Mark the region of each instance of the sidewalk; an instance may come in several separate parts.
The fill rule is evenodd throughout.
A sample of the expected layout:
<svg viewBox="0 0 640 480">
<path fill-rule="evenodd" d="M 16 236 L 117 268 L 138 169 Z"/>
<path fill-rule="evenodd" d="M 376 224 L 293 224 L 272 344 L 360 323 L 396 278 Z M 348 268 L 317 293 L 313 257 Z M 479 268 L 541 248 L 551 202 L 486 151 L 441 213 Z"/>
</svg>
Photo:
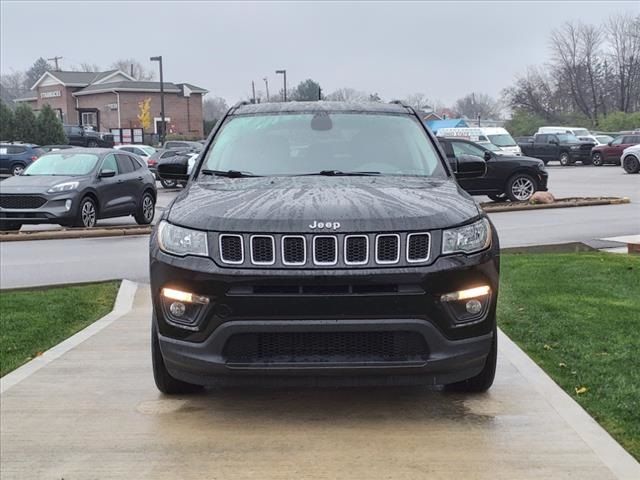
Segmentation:
<svg viewBox="0 0 640 480">
<path fill-rule="evenodd" d="M 424 388 L 243 390 L 215 390 L 192 396 L 164 398 L 155 388 L 152 377 L 149 347 L 150 303 L 148 286 L 139 286 L 132 310 L 40 369 L 4 391 L 0 399 L 1 433 L 0 451 L 2 479 L 267 479 L 510 479 L 589 479 L 640 478 L 640 467 L 605 434 L 553 386 L 509 340 L 502 336 L 496 384 L 487 395 L 448 394 Z"/>
</svg>

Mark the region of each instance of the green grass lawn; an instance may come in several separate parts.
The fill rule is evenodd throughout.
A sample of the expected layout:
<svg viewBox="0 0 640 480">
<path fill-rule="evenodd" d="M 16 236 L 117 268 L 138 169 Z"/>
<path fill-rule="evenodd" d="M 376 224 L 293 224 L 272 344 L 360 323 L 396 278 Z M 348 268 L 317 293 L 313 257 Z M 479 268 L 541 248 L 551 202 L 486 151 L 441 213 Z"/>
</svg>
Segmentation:
<svg viewBox="0 0 640 480">
<path fill-rule="evenodd" d="M 636 458 L 640 460 L 640 257 L 599 253 L 580 253 L 576 254 L 510 254 L 502 256 L 501 287 L 498 311 L 499 326 L 567 392 Z"/>
<path fill-rule="evenodd" d="M 118 281 L 95 284 L 39 289 L 0 292 L 0 376 L 2 376 L 82 329 L 112 310 L 119 285 Z"/>
</svg>

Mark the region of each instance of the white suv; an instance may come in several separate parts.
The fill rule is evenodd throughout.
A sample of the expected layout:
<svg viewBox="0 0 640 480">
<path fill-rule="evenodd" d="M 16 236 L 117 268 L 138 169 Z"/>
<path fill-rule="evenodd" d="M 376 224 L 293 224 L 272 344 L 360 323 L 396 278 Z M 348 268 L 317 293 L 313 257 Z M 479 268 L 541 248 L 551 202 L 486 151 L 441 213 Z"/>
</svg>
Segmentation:
<svg viewBox="0 0 640 480">
<path fill-rule="evenodd" d="M 626 148 L 623 152 L 621 158 L 622 162 L 622 166 L 627 173 L 631 174 L 640 172 L 640 143 Z"/>
</svg>

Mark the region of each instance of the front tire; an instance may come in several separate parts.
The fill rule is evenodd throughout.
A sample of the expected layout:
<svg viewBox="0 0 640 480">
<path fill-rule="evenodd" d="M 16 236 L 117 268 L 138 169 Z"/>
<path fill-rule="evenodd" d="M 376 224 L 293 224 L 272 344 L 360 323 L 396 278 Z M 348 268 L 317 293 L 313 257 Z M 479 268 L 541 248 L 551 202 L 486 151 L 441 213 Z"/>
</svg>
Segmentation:
<svg viewBox="0 0 640 480">
<path fill-rule="evenodd" d="M 97 207 L 95 201 L 90 197 L 86 197 L 81 200 L 76 218 L 74 222 L 74 226 L 79 227 L 87 228 L 91 228 L 95 226 L 97 221 Z"/>
<path fill-rule="evenodd" d="M 603 159 L 602 154 L 598 153 L 594 153 L 592 156 L 592 165 L 597 166 L 601 166 L 604 164 L 604 160 Z"/>
<path fill-rule="evenodd" d="M 163 188 L 167 188 L 168 189 L 172 188 L 176 188 L 177 184 L 177 181 L 174 180 L 160 179 L 160 182 Z"/>
<path fill-rule="evenodd" d="M 98 145 L 97 141 L 93 140 L 89 140 L 87 143 L 87 147 L 89 148 L 93 148 L 98 147 Z"/>
<path fill-rule="evenodd" d="M 509 199 L 505 193 L 500 193 L 502 194 L 489 194 L 488 196 L 492 201 L 500 203 L 505 202 Z"/>
<path fill-rule="evenodd" d="M 507 182 L 506 189 L 506 193 L 511 201 L 528 201 L 538 188 L 536 180 L 528 174 L 521 173 L 517 173 L 510 178 Z"/>
<path fill-rule="evenodd" d="M 165 365 L 160 348 L 157 329 L 154 318 L 152 326 L 151 337 L 151 341 L 152 363 L 154 380 L 157 388 L 163 393 L 169 395 L 189 393 L 201 390 L 202 386 L 192 384 L 178 380 L 171 376 Z"/>
<path fill-rule="evenodd" d="M 21 175 L 24 171 L 25 170 L 25 166 L 22 164 L 15 164 L 11 169 L 11 175 L 13 176 L 17 176 Z"/>
<path fill-rule="evenodd" d="M 564 166 L 568 166 L 571 164 L 569 152 L 564 152 L 560 154 L 559 160 L 561 165 Z"/>
<path fill-rule="evenodd" d="M 134 215 L 136 222 L 140 225 L 147 225 L 151 223 L 154 217 L 155 213 L 155 200 L 153 196 L 150 192 L 145 192 L 142 198 L 139 206 Z"/>
<path fill-rule="evenodd" d="M 479 393 L 486 392 L 492 385 L 494 381 L 497 361 L 497 330 L 494 328 L 493 335 L 492 344 L 486 360 L 485 365 L 480 373 L 472 378 L 455 383 L 446 386 L 447 390 L 459 392 L 474 393 Z"/>
<path fill-rule="evenodd" d="M 636 158 L 632 156 L 627 156 L 623 161 L 623 167 L 626 172 L 630 174 L 637 174 L 640 170 L 640 161 Z"/>
</svg>

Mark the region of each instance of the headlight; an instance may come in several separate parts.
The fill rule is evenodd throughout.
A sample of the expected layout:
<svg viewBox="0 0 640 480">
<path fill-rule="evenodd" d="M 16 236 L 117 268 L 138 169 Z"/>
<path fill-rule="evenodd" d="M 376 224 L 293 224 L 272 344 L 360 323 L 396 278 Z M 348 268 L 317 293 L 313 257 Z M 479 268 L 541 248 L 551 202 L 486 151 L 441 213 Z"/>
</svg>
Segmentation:
<svg viewBox="0 0 640 480">
<path fill-rule="evenodd" d="M 76 190 L 80 182 L 74 181 L 70 182 L 67 182 L 58 184 L 52 187 L 48 190 L 48 193 L 53 193 Z"/>
<path fill-rule="evenodd" d="M 580 146 L 576 145 L 574 145 L 569 148 L 572 150 L 576 150 L 580 149 Z"/>
<path fill-rule="evenodd" d="M 491 243 L 491 230 L 489 222 L 485 217 L 475 223 L 456 228 L 443 231 L 442 250 L 442 254 L 448 254 L 460 252 L 463 253 L 473 253 L 487 248 Z"/>
<path fill-rule="evenodd" d="M 206 232 L 193 230 L 173 225 L 165 221 L 159 223 L 158 234 L 158 240 L 160 249 L 165 252 L 170 254 L 179 256 L 194 255 L 207 257 L 208 253 L 207 236 Z"/>
<path fill-rule="evenodd" d="M 545 162 L 539 162 L 537 166 L 539 170 L 544 171 L 548 170 L 547 169 L 545 164 L 543 163 Z"/>
</svg>

